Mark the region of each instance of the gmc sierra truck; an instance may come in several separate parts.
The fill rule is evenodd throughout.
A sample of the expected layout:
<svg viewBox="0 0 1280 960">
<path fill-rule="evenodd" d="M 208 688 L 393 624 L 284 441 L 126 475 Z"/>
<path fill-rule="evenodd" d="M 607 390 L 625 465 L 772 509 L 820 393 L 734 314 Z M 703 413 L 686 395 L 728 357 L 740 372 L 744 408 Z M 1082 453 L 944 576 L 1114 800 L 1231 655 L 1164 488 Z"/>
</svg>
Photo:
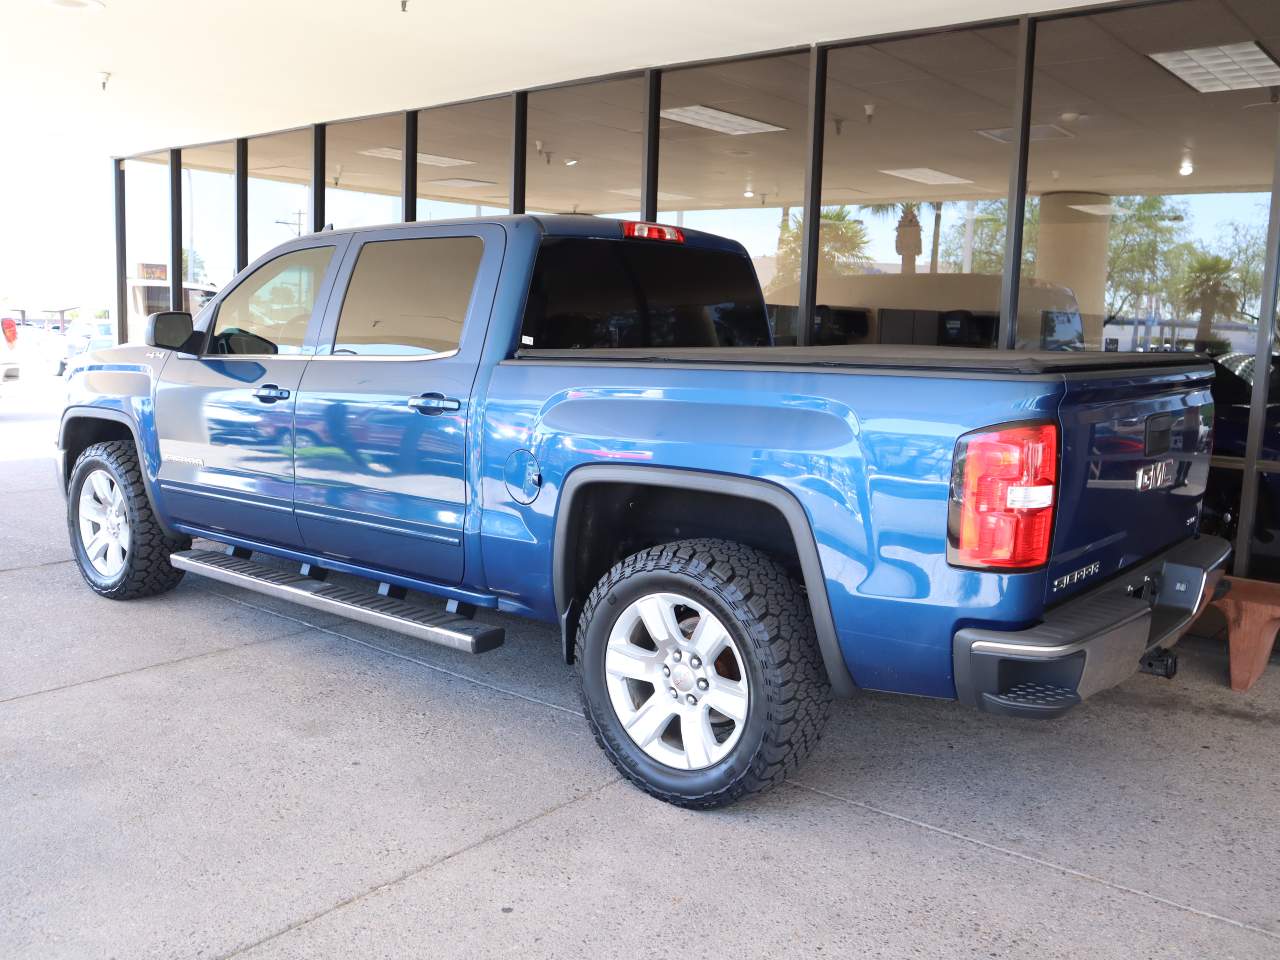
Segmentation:
<svg viewBox="0 0 1280 960">
<path fill-rule="evenodd" d="M 987 713 L 1053 718 L 1147 666 L 1159 667 L 1211 592 L 1228 544 L 1197 532 L 1212 438 L 1211 365 L 1194 355 L 1016 351 L 851 344 L 818 348 L 772 345 L 766 306 L 749 257 L 738 243 L 678 227 L 577 216 L 514 216 L 324 232 L 293 240 L 258 259 L 198 312 L 153 314 L 145 343 L 90 351 L 73 363 L 57 446 L 71 542 L 88 586 L 120 601 L 166 592 L 189 572 L 479 654 L 503 643 L 503 630 L 475 614 L 492 608 L 558 625 L 565 661 L 576 664 L 585 716 L 602 749 L 626 777 L 660 799 L 690 807 L 717 807 L 779 782 L 814 748 L 832 699 L 864 689 L 959 700 Z"/>
</svg>

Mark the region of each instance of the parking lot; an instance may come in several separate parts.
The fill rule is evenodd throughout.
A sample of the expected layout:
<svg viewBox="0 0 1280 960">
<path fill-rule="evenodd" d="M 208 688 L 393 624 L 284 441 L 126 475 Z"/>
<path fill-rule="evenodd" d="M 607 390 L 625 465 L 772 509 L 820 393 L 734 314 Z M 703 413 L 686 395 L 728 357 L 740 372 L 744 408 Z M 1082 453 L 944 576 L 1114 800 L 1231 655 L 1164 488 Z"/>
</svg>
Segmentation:
<svg viewBox="0 0 1280 960">
<path fill-rule="evenodd" d="M 70 556 L 62 503 L 50 465 L 60 382 L 36 369 L 0 402 L 0 957 L 724 957 L 729 956 L 1276 957 L 1280 951 L 1280 670 L 1275 667 L 1246 695 L 1229 691 L 1221 639 L 1188 638 L 1174 683 L 1141 675 L 1052 724 L 985 717 L 950 703 L 867 694 L 836 705 L 824 743 L 788 787 L 717 813 L 693 813 L 662 805 L 620 781 L 589 736 L 553 629 L 500 616 L 509 638 L 501 650 L 475 658 L 191 577 L 168 596 L 126 604 L 99 599 L 84 586 Z"/>
</svg>

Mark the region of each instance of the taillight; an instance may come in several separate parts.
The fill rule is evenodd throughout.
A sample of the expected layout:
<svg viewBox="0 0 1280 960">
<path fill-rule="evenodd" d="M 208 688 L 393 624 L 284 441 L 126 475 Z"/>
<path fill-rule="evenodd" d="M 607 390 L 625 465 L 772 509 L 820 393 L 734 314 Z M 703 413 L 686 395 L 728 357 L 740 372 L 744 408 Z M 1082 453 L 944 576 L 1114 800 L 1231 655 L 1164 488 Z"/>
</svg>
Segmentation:
<svg viewBox="0 0 1280 960">
<path fill-rule="evenodd" d="M 683 243 L 685 239 L 683 231 L 675 227 L 655 223 L 632 221 L 622 221 L 624 237 L 642 239 L 659 240 L 679 243 Z"/>
<path fill-rule="evenodd" d="M 1058 459 L 1057 426 L 1051 423 L 1014 425 L 980 430 L 962 436 L 957 443 L 952 473 L 948 519 L 948 561 L 954 565 L 980 568 L 1023 569 L 1041 566 L 1048 561 L 1053 522 Z"/>
</svg>

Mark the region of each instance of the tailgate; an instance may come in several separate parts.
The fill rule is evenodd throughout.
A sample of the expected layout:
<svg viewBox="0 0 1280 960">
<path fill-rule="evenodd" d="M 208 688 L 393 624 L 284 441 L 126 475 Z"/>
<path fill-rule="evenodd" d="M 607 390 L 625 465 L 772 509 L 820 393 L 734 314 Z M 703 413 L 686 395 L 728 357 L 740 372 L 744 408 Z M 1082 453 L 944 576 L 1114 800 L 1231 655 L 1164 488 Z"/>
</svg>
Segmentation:
<svg viewBox="0 0 1280 960">
<path fill-rule="evenodd" d="M 1108 578 L 1195 533 L 1208 472 L 1212 438 L 1213 407 L 1210 392 L 1213 368 L 1205 363 L 1176 370 L 1152 368 L 1145 371 L 1136 364 L 1134 368 L 1113 373 L 1085 373 L 1068 376 L 1059 411 L 1062 451 L 1057 512 L 1046 587 L 1046 603 L 1057 603 Z"/>
</svg>

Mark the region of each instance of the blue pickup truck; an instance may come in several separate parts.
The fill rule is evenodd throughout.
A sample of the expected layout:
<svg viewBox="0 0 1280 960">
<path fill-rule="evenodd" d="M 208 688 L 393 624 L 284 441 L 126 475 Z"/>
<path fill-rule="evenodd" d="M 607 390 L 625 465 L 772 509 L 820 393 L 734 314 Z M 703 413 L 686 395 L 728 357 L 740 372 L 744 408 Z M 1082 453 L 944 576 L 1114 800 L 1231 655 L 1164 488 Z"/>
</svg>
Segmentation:
<svg viewBox="0 0 1280 960">
<path fill-rule="evenodd" d="M 1212 440 L 1211 366 L 1196 357 L 865 345 L 775 346 L 753 264 L 738 243 L 677 227 L 576 216 L 515 216 L 315 233 L 263 255 L 198 312 L 153 314 L 145 343 L 92 351 L 74 362 L 57 444 L 71 540 L 85 581 L 101 596 L 124 600 L 162 593 L 191 572 L 478 654 L 503 643 L 503 630 L 475 614 L 492 608 L 558 625 L 593 735 L 624 775 L 656 797 L 689 807 L 717 807 L 781 781 L 816 745 L 834 696 L 865 689 L 955 699 L 992 714 L 1053 718 L 1142 668 L 1168 668 L 1171 647 L 1209 596 L 1228 544 L 1197 532 Z"/>
</svg>

